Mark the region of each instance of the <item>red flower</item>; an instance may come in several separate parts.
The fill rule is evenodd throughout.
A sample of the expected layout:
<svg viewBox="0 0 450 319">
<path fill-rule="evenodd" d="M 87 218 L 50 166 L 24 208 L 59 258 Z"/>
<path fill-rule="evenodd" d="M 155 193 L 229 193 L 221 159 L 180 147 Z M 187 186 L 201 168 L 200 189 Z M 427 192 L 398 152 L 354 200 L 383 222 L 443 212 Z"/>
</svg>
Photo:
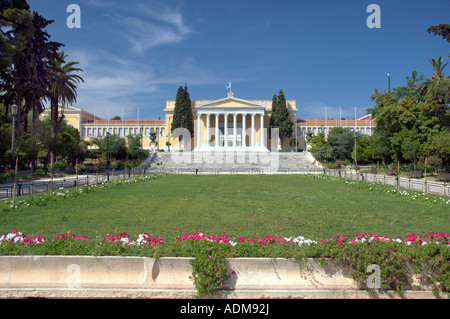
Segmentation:
<svg viewBox="0 0 450 319">
<path fill-rule="evenodd" d="M 101 160 L 101 158 L 98 158 L 99 163 Z"/>
</svg>

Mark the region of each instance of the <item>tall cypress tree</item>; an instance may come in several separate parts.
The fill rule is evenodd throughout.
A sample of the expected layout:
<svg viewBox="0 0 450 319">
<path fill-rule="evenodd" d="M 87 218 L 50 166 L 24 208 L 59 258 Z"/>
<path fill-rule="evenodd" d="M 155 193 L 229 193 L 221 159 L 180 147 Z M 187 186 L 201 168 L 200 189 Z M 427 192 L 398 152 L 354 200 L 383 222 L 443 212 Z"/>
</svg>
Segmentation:
<svg viewBox="0 0 450 319">
<path fill-rule="evenodd" d="M 272 115 L 274 118 L 274 126 L 279 128 L 279 135 L 282 145 L 284 140 L 284 139 L 292 137 L 293 131 L 293 126 L 294 124 L 290 116 L 285 97 L 283 91 L 280 89 L 274 114 Z"/>
<path fill-rule="evenodd" d="M 177 92 L 175 103 L 173 119 L 171 125 L 171 133 L 177 128 L 183 128 L 187 129 L 190 133 L 192 138 L 194 134 L 194 124 L 192 111 L 191 106 L 191 102 L 189 94 L 187 90 L 187 86 L 185 83 L 184 89 L 181 85 Z M 177 137 L 181 139 L 181 136 Z"/>
</svg>

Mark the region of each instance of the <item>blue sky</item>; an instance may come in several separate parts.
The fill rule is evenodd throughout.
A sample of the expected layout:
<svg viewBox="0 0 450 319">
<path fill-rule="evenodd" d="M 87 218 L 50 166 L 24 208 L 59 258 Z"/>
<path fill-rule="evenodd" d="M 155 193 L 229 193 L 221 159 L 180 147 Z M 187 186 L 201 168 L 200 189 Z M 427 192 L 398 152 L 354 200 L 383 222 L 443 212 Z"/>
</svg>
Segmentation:
<svg viewBox="0 0 450 319">
<path fill-rule="evenodd" d="M 105 118 L 119 115 L 126 119 L 163 119 L 166 100 L 173 100 L 180 85 L 187 84 L 191 99 L 220 99 L 226 96 L 226 85 L 230 80 L 235 97 L 252 100 L 271 99 L 281 88 L 288 100 L 297 100 L 298 117 L 309 119 L 325 118 L 325 109 L 329 118 L 338 118 L 340 113 L 347 118 L 360 117 L 365 114 L 365 109 L 374 105 L 370 97 L 376 88 L 381 91 L 388 88 L 387 72 L 391 73 L 391 88 L 405 84 L 405 79 L 415 68 L 426 77 L 432 76 L 432 69 L 429 60 L 441 56 L 449 63 L 450 45 L 444 39 L 425 32 L 429 26 L 450 22 L 450 0 L 390 0 L 386 1 L 342 0 L 278 0 L 230 0 L 226 1 L 206 0 L 166 0 L 162 1 L 134 0 L 28 0 L 32 10 L 55 22 L 47 28 L 52 40 L 64 43 L 64 50 L 70 61 L 79 61 L 85 83 L 79 85 L 77 102 L 73 106 L 95 113 Z M 71 13 L 66 12 L 67 6 L 73 3 L 79 5 L 81 12 L 81 28 L 69 28 L 65 22 Z M 371 13 L 365 12 L 369 3 L 380 6 L 381 28 L 368 28 L 366 21 Z M 450 66 L 443 73 L 450 74 Z"/>
</svg>

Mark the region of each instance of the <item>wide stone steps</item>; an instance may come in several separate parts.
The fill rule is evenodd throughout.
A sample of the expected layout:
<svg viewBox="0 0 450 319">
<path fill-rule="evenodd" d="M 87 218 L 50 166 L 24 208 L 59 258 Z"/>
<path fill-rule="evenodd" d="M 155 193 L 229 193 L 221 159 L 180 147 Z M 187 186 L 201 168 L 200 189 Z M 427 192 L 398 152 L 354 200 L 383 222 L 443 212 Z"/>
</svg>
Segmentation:
<svg viewBox="0 0 450 319">
<path fill-rule="evenodd" d="M 159 170 L 166 173 L 240 173 L 277 172 L 295 171 L 302 172 L 313 169 L 314 165 L 314 159 L 307 153 L 281 152 L 222 152 L 218 153 L 210 152 L 158 152 L 152 156 L 151 164 L 152 170 Z"/>
</svg>

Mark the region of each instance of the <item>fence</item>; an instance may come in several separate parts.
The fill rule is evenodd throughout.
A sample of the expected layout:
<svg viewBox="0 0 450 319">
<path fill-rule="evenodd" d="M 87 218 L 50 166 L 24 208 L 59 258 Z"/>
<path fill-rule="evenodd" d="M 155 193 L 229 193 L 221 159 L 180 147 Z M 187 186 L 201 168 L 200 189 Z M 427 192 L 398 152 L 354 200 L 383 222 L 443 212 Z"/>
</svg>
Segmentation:
<svg viewBox="0 0 450 319">
<path fill-rule="evenodd" d="M 112 171 L 100 174 L 82 175 L 76 177 L 66 178 L 59 178 L 51 180 L 39 181 L 22 182 L 14 184 L 5 185 L 0 186 L 0 200 L 10 198 L 12 198 L 15 192 L 15 196 L 34 194 L 79 186 L 94 185 L 98 183 L 102 183 L 105 181 L 118 179 L 145 173 L 145 168 L 143 172 L 140 168 L 129 171 L 124 170 L 118 171 Z"/>
<path fill-rule="evenodd" d="M 420 180 L 416 179 L 393 176 L 380 175 L 367 173 L 358 173 L 354 171 L 350 171 L 333 169 L 324 169 L 323 173 L 326 175 L 359 181 L 364 181 L 378 184 L 404 188 L 419 192 L 446 196 L 450 196 L 450 186 L 449 184 L 437 182 Z"/>
<path fill-rule="evenodd" d="M 450 196 L 450 185 L 445 183 L 424 181 L 415 179 L 365 173 L 357 173 L 354 171 L 330 169 L 306 168 L 301 168 L 293 170 L 289 169 L 281 169 L 274 171 L 262 168 L 246 169 L 204 169 L 200 168 L 194 169 L 166 169 L 162 166 L 156 167 L 147 173 L 154 173 L 185 175 L 191 174 L 206 175 L 254 174 L 320 174 L 358 181 L 364 181 L 379 184 L 408 189 L 419 192 L 448 196 Z M 15 191 L 16 196 L 26 195 L 79 186 L 92 185 L 109 180 L 117 179 L 146 173 L 139 168 L 129 171 L 113 171 L 103 174 L 95 175 L 83 175 L 78 177 L 57 179 L 45 181 L 33 181 L 16 184 L 14 189 L 14 185 L 0 186 L 0 199 L 12 198 Z"/>
</svg>

